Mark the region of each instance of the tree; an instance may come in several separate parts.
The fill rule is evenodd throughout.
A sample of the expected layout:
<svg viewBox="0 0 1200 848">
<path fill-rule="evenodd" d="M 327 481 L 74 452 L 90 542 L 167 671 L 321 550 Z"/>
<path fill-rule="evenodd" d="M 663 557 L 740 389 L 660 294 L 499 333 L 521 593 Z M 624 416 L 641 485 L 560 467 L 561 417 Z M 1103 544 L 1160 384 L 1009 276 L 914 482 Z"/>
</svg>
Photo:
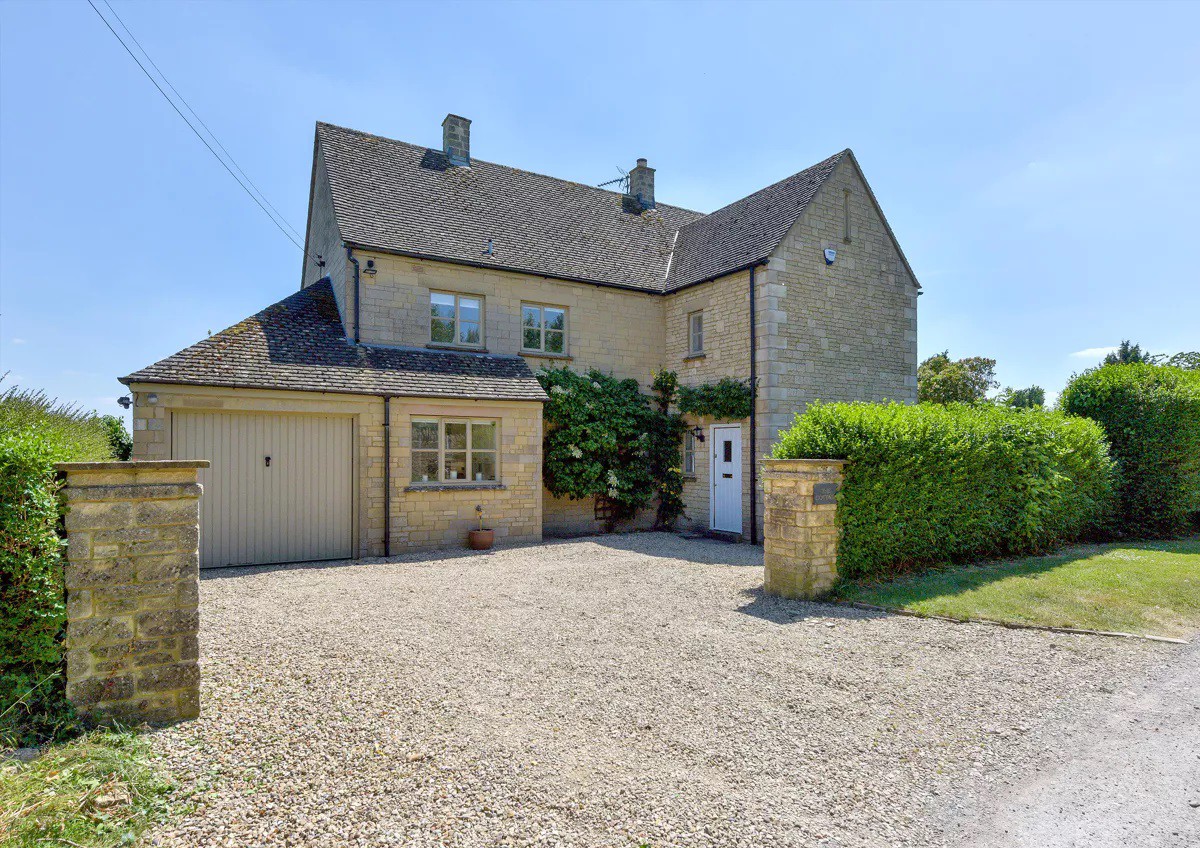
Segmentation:
<svg viewBox="0 0 1200 848">
<path fill-rule="evenodd" d="M 1045 402 L 1045 392 L 1040 386 L 1035 385 L 1022 389 L 1015 389 L 1007 386 L 995 400 L 998 404 L 1014 408 L 1026 408 L 1043 407 Z"/>
<path fill-rule="evenodd" d="M 1167 360 L 1166 364 L 1171 366 L 1178 367 L 1189 370 L 1200 370 L 1200 351 L 1191 351 L 1187 352 L 1180 352 L 1173 355 Z"/>
<path fill-rule="evenodd" d="M 982 357 L 969 357 L 955 361 L 950 359 L 947 350 L 930 357 L 918 367 L 918 398 L 919 402 L 948 403 L 958 402 L 971 403 L 983 400 L 988 390 L 999 385 L 994 378 L 996 360 Z"/>
<path fill-rule="evenodd" d="M 126 429 L 124 423 L 119 417 L 112 415 L 100 415 L 100 421 L 107 435 L 113 458 L 122 461 L 127 461 L 131 457 L 133 445 L 132 438 Z"/>
<path fill-rule="evenodd" d="M 1143 351 L 1139 344 L 1133 344 L 1128 340 L 1122 340 L 1116 351 L 1107 354 L 1101 364 L 1105 365 L 1139 363 L 1155 364 L 1161 358 Z"/>
</svg>

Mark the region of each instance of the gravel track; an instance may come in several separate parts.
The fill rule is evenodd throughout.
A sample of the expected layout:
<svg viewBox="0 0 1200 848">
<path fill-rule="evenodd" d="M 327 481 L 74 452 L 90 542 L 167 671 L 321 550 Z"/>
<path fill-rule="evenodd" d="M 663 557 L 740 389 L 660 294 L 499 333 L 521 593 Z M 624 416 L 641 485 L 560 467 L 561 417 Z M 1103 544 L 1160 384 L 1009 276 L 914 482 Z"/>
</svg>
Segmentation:
<svg viewBox="0 0 1200 848">
<path fill-rule="evenodd" d="M 169 846 L 654 846 L 923 846 L 943 843 L 946 799 L 984 790 L 997 773 L 1011 774 L 1053 742 L 1056 723 L 1103 708 L 1119 682 L 1168 661 L 1173 645 L 934 622 L 762 597 L 761 548 L 653 533 L 600 537 L 469 555 L 455 553 L 299 567 L 225 570 L 202 581 L 202 718 L 153 735 L 154 745 L 194 799 L 195 809 L 152 840 Z"/>
</svg>

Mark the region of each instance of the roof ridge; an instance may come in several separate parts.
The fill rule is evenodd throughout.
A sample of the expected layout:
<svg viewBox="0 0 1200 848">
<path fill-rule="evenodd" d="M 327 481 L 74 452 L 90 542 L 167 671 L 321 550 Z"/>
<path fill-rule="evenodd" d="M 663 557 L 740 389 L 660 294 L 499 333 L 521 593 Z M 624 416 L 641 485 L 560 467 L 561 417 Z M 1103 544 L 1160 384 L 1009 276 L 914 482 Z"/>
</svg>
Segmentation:
<svg viewBox="0 0 1200 848">
<path fill-rule="evenodd" d="M 823 160 L 793 173 L 773 183 L 752 192 L 704 215 L 705 218 L 718 214 L 738 204 L 774 189 L 804 173 L 818 169 L 828 163 L 834 164 L 847 154 L 851 152 L 851 148 L 846 148 L 841 151 L 830 156 Z M 683 225 L 680 229 L 689 228 L 704 218 Z"/>
<path fill-rule="evenodd" d="M 590 184 L 499 163 L 472 156 L 471 161 L 522 174 L 526 174 L 597 191 L 606 194 L 621 197 L 625 194 Z M 361 136 L 406 146 L 418 150 L 440 150 L 437 148 L 397 139 L 322 121 L 316 121 L 317 125 L 355 134 Z M 676 205 L 656 202 L 655 208 L 665 208 L 702 217 L 709 214 Z"/>
</svg>

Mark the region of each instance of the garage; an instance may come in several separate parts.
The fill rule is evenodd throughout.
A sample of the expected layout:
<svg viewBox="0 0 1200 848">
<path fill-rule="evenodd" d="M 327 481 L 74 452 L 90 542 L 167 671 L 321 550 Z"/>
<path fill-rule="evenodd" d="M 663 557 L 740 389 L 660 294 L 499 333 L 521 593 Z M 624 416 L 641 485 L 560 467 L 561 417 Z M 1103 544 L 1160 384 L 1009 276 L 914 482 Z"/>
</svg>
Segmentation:
<svg viewBox="0 0 1200 848">
<path fill-rule="evenodd" d="M 173 459 L 209 459 L 211 467 L 201 470 L 198 478 L 203 487 L 200 528 L 200 562 L 201 568 L 347 558 L 353 557 L 353 419 L 348 416 L 304 414 L 173 411 L 171 418 Z"/>
</svg>

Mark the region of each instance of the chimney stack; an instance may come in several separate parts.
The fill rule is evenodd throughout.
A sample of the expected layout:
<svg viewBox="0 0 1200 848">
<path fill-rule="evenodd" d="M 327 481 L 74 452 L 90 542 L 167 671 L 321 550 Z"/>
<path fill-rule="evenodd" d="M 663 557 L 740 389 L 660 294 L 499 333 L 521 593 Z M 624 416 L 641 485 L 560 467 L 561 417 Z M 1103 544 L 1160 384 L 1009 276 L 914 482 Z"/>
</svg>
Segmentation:
<svg viewBox="0 0 1200 848">
<path fill-rule="evenodd" d="M 448 114 L 442 123 L 443 133 L 443 151 L 453 165 L 470 166 L 470 120 L 453 114 Z"/>
<path fill-rule="evenodd" d="M 636 167 L 629 172 L 629 194 L 638 201 L 643 210 L 655 208 L 654 185 L 654 179 L 655 169 L 648 167 L 646 158 L 638 158 Z"/>
</svg>

